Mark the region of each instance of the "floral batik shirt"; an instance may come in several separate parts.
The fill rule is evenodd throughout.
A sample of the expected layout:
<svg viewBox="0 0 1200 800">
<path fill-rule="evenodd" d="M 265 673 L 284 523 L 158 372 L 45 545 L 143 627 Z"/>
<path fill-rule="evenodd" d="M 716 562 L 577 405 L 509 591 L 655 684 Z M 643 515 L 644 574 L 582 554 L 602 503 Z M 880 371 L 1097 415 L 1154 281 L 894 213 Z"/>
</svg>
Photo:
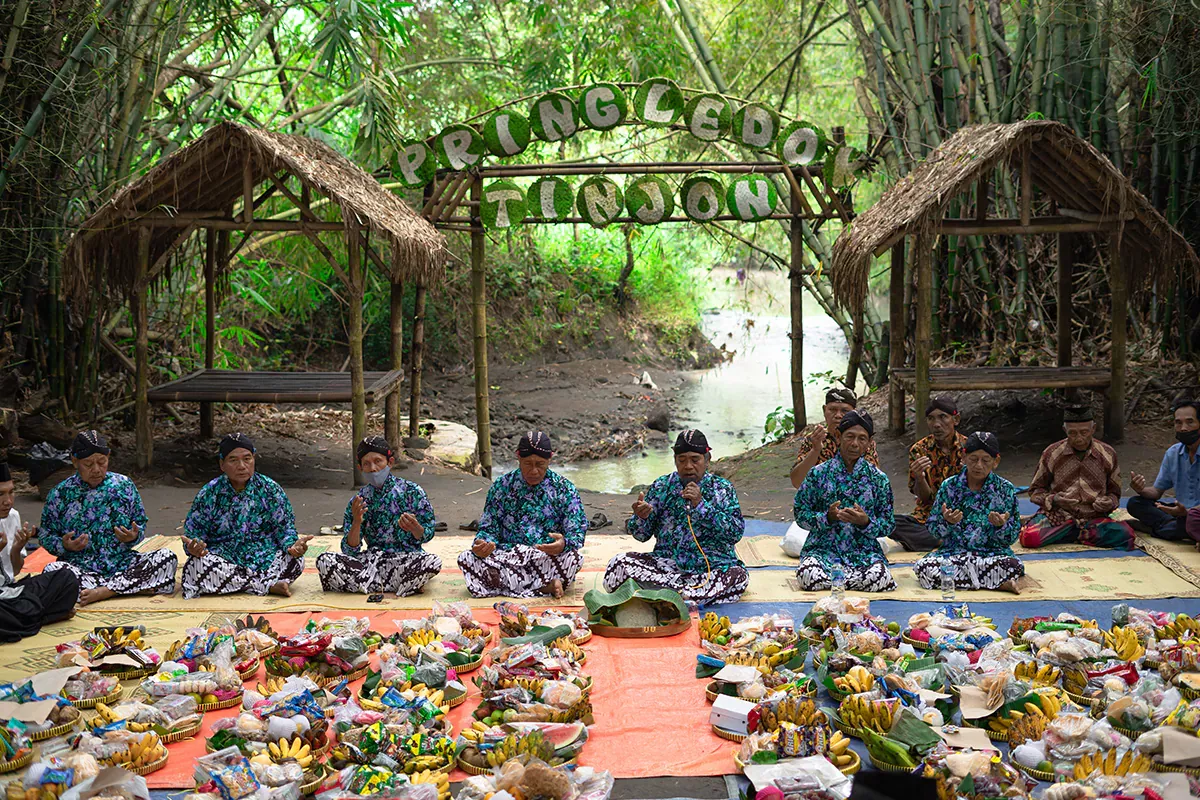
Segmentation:
<svg viewBox="0 0 1200 800">
<path fill-rule="evenodd" d="M 287 549 L 297 541 L 293 510 L 285 491 L 274 480 L 255 472 L 241 493 L 236 492 L 227 477 L 223 475 L 209 482 L 198 493 L 186 518 L 184 528 L 187 535 L 205 542 L 210 552 L 230 562 L 254 571 L 265 572 L 279 553 Z"/>
<path fill-rule="evenodd" d="M 876 539 L 890 535 L 894 527 L 892 490 L 887 476 L 864 458 L 858 458 L 852 470 L 848 470 L 843 457 L 839 456 L 814 466 L 794 497 L 794 518 L 798 526 L 810 531 L 800 557 L 814 557 L 829 565 L 836 562 L 846 566 L 864 568 L 886 559 Z M 838 501 L 844 509 L 859 504 L 868 516 L 868 524 L 862 527 L 846 522 L 830 522 L 827 516 L 829 508 Z"/>
<path fill-rule="evenodd" d="M 966 441 L 965 435 L 955 432 L 955 446 L 950 453 L 946 453 L 937 443 L 935 438 L 931 435 L 923 438 L 913 444 L 909 451 L 909 461 L 910 465 L 919 458 L 923 456 L 930 458 L 931 465 L 926 474 L 931 490 L 935 496 L 943 481 L 959 473 L 963 467 L 962 461 L 965 456 L 964 448 Z M 923 523 L 927 522 L 934 504 L 932 496 L 929 500 L 917 499 L 912 516 L 916 520 Z M 910 469 L 908 486 L 909 492 L 915 495 L 915 480 Z"/>
<path fill-rule="evenodd" d="M 588 524 L 581 500 L 575 486 L 568 480 L 552 471 L 547 471 L 543 480 L 535 486 L 528 485 L 517 468 L 492 482 L 478 526 L 477 539 L 494 543 L 501 549 L 511 549 L 518 544 L 532 546 L 551 543 L 550 533 L 555 531 L 563 533 L 566 549 L 580 549 L 584 543 Z"/>
<path fill-rule="evenodd" d="M 700 572 L 706 570 L 705 555 L 712 570 L 724 571 L 741 564 L 734 548 L 743 535 L 745 526 L 736 492 L 728 480 L 707 472 L 699 482 L 702 500 L 693 510 L 682 496 L 683 486 L 677 472 L 655 480 L 646 493 L 645 500 L 652 508 L 650 516 L 644 520 L 635 515 L 627 521 L 627 532 L 638 541 L 647 541 L 652 537 L 656 538 L 653 554 L 673 560 L 682 572 Z M 696 546 L 698 539 L 703 552 Z"/>
<path fill-rule="evenodd" d="M 82 570 L 108 576 L 126 570 L 136 558 L 134 547 L 143 540 L 148 519 L 139 493 L 131 478 L 110 471 L 96 488 L 92 488 L 76 474 L 57 485 L 48 495 L 42 513 L 38 536 L 41 546 L 57 558 Z M 89 536 L 89 545 L 80 552 L 66 551 L 61 538 L 69 532 Z M 139 529 L 138 539 L 128 544 L 117 540 L 113 527 L 131 528 L 135 523 Z"/>
<path fill-rule="evenodd" d="M 361 542 L 359 547 L 350 546 L 345 535 L 342 540 L 342 552 L 351 556 L 361 555 L 363 542 L 373 552 L 404 553 L 420 551 L 422 544 L 432 540 L 435 532 L 435 514 L 423 489 L 415 483 L 390 475 L 382 487 L 364 486 L 357 493 L 366 503 L 361 530 Z M 399 517 L 405 513 L 413 513 L 425 532 L 419 541 L 399 526 Z M 353 498 L 344 511 L 343 529 L 348 533 L 353 525 Z"/>
<path fill-rule="evenodd" d="M 934 555 L 948 555 L 962 553 L 990 556 L 1014 556 L 1011 546 L 1018 538 L 1021 525 L 1015 485 L 992 472 L 988 475 L 980 491 L 974 492 L 969 487 L 965 468 L 961 473 L 944 481 L 938 491 L 934 504 L 935 512 L 930 515 L 928 526 L 929 533 L 940 541 L 940 546 Z M 950 509 L 962 511 L 964 517 L 960 523 L 952 525 L 946 521 L 941 510 L 944 506 Z M 991 511 L 1009 514 L 1004 526 L 997 528 L 987 519 Z"/>
</svg>

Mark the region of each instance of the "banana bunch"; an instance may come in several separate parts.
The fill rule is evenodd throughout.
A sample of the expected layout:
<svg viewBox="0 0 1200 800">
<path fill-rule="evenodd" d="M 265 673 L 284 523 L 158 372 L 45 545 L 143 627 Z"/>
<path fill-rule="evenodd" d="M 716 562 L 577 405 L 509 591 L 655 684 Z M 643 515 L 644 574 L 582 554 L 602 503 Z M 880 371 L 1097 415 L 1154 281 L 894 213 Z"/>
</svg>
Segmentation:
<svg viewBox="0 0 1200 800">
<path fill-rule="evenodd" d="M 133 628 L 127 629 L 122 626 L 110 632 L 103 634 L 112 648 L 125 647 L 133 647 L 144 650 L 146 646 L 142 638 L 142 631 L 138 628 Z"/>
<path fill-rule="evenodd" d="M 540 678 L 518 677 L 501 680 L 500 688 L 523 688 L 535 697 L 540 697 L 545 685 L 545 680 Z"/>
<path fill-rule="evenodd" d="M 287 760 L 292 760 L 298 763 L 306 772 L 312 764 L 314 759 L 311 753 L 311 746 L 299 736 L 289 741 L 285 739 L 278 742 L 268 742 L 268 751 L 272 760 L 278 763 Z"/>
<path fill-rule="evenodd" d="M 405 642 L 412 648 L 418 648 L 426 646 L 439 639 L 438 633 L 431 629 L 421 629 L 408 636 Z"/>
<path fill-rule="evenodd" d="M 729 665 L 752 666 L 757 668 L 764 675 L 772 672 L 774 668 L 772 659 L 777 657 L 763 656 L 757 656 L 742 652 L 729 653 L 725 658 L 725 663 Z"/>
<path fill-rule="evenodd" d="M 438 770 L 446 765 L 444 757 L 437 755 L 421 755 L 409 759 L 404 766 L 404 772 L 410 776 L 423 772 Z"/>
<path fill-rule="evenodd" d="M 583 650 L 571 640 L 569 636 L 565 636 L 551 642 L 550 649 L 562 652 L 571 660 L 577 662 L 584 660 L 586 656 Z"/>
<path fill-rule="evenodd" d="M 428 770 L 424 770 L 410 775 L 409 779 L 413 784 L 424 783 L 437 786 L 438 796 L 438 800 L 449 800 L 451 794 L 449 778 L 448 774 L 441 772 Z"/>
<path fill-rule="evenodd" d="M 1036 686 L 1053 686 L 1057 685 L 1062 675 L 1062 671 L 1052 665 L 1046 664 L 1039 666 L 1035 661 L 1023 661 L 1018 663 L 1014 669 L 1014 676 L 1018 679 L 1026 681 Z"/>
<path fill-rule="evenodd" d="M 258 682 L 256 688 L 257 693 L 265 697 L 269 697 L 274 694 L 284 689 L 284 678 L 276 676 L 268 676 L 265 682 Z"/>
<path fill-rule="evenodd" d="M 860 665 L 856 665 L 843 677 L 834 678 L 833 683 L 841 692 L 858 693 L 871 691 L 875 683 L 875 678 L 866 668 Z"/>
<path fill-rule="evenodd" d="M 549 764 L 554 756 L 555 748 L 553 744 L 546 740 L 541 732 L 536 730 L 519 737 L 513 733 L 509 735 L 486 754 L 488 766 L 498 767 L 504 764 L 507 760 L 521 756 L 535 757 Z"/>
<path fill-rule="evenodd" d="M 802 727 L 828 724 L 825 716 L 816 706 L 810 698 L 800 699 L 788 695 L 778 705 L 775 709 L 765 708 L 760 718 L 762 730 L 773 733 L 779 729 L 780 723 L 787 722 Z"/>
<path fill-rule="evenodd" d="M 1118 658 L 1124 661 L 1131 662 L 1141 658 L 1145 653 L 1145 649 L 1142 645 L 1135 631 L 1131 628 L 1116 626 L 1110 631 L 1104 633 L 1105 645 L 1116 651 Z"/>
<path fill-rule="evenodd" d="M 841 731 L 835 731 L 829 740 L 827 758 L 836 766 L 841 767 L 848 766 L 852 760 L 852 756 L 848 750 L 851 741 Z"/>
<path fill-rule="evenodd" d="M 893 722 L 893 705 L 880 700 L 873 700 L 857 695 L 850 695 L 843 700 L 839 706 L 838 714 L 844 724 L 855 729 L 867 729 L 882 733 L 890 732 Z"/>
<path fill-rule="evenodd" d="M 727 616 L 718 617 L 716 613 L 710 611 L 706 613 L 699 623 L 700 638 L 705 641 L 709 641 L 722 646 L 728 643 L 729 637 L 731 632 L 730 627 L 731 623 Z"/>
<path fill-rule="evenodd" d="M 1029 741 L 1040 741 L 1050 720 L 1046 715 L 1025 715 L 1017 719 L 1008 730 L 1008 743 L 1012 749 Z"/>
<path fill-rule="evenodd" d="M 417 696 L 422 696 L 427 698 L 433 705 L 438 707 L 445 713 L 449 713 L 449 706 L 445 704 L 444 689 L 432 689 L 423 684 L 419 683 L 414 685 L 409 689 Z"/>
<path fill-rule="evenodd" d="M 1167 639 L 1180 640 L 1187 638 L 1200 637 L 1200 622 L 1181 612 L 1169 623 L 1156 629 L 1156 637 L 1161 640 Z"/>
<path fill-rule="evenodd" d="M 95 710 L 100 718 L 106 724 L 117 722 L 119 718 L 113 709 L 103 702 L 97 702 L 95 706 Z"/>
<path fill-rule="evenodd" d="M 1116 755 L 1116 750 L 1109 750 L 1106 755 L 1094 754 L 1084 754 L 1074 767 L 1074 778 L 1078 781 L 1084 780 L 1095 772 L 1099 772 L 1104 775 L 1124 776 L 1130 774 L 1149 772 L 1152 767 L 1152 761 L 1148 756 L 1141 754 L 1136 755 L 1131 751 L 1126 751 L 1122 757 L 1118 759 Z"/>
<path fill-rule="evenodd" d="M 460 734 L 464 740 L 477 744 L 481 743 L 484 738 L 484 734 L 491 728 L 486 723 L 477 720 L 472 723 L 471 727 L 464 729 Z"/>
<path fill-rule="evenodd" d="M 988 728 L 995 732 L 1011 735 L 1011 731 L 1019 721 L 1026 717 L 1043 718 L 1048 722 L 1056 717 L 1061 709 L 1062 703 L 1057 690 L 1051 689 L 1037 692 L 1038 703 L 1028 701 L 1024 703 L 1023 710 L 1010 709 L 1006 714 L 988 717 Z"/>
<path fill-rule="evenodd" d="M 1067 692 L 1078 695 L 1083 693 L 1086 687 L 1087 681 L 1087 677 L 1086 672 L 1083 666 L 1078 664 L 1069 664 L 1062 671 L 1062 686 Z"/>
<path fill-rule="evenodd" d="M 134 768 L 138 768 L 157 762 L 167 755 L 167 751 L 158 735 L 151 733 L 144 733 L 138 740 L 130 744 L 128 754 L 128 759 L 123 765 Z"/>
<path fill-rule="evenodd" d="M 518 637 L 526 635 L 532 627 L 526 609 L 518 607 L 517 613 L 513 616 L 502 613 L 499 623 L 502 635 L 506 637 Z"/>
</svg>

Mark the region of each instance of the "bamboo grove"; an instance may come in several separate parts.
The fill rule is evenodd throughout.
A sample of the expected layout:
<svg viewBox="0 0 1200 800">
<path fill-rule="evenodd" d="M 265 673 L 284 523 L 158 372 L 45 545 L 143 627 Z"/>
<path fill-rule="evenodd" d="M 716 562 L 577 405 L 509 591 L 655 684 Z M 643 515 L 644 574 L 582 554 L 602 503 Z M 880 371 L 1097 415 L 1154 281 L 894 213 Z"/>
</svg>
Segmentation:
<svg viewBox="0 0 1200 800">
<path fill-rule="evenodd" d="M 1200 17 L 1194 5 L 1147 0 L 850 0 L 847 7 L 865 70 L 854 82 L 857 100 L 888 173 L 900 178 L 953 131 L 969 124 L 1043 118 L 1064 122 L 1109 157 L 1192 243 L 1200 242 L 1200 184 L 1197 180 L 1200 137 Z M 934 260 L 934 344 L 952 351 L 982 334 L 991 340 L 990 364 L 1050 362 L 1047 320 L 1054 320 L 1054 260 L 1047 251 L 1052 242 L 1018 238 L 944 237 Z M 1136 341 L 1158 340 L 1164 352 L 1190 353 L 1196 345 L 1194 287 L 1180 278 L 1131 303 L 1131 331 Z M 1102 253 L 1087 253 L 1093 268 L 1076 273 L 1076 342 L 1094 355 L 1104 344 L 1085 332 L 1105 329 L 1101 299 L 1105 293 Z M 985 189 L 999 210 L 1015 216 L 1014 174 L 999 169 Z M 972 216 L 975 198 L 950 209 L 948 216 Z"/>
</svg>

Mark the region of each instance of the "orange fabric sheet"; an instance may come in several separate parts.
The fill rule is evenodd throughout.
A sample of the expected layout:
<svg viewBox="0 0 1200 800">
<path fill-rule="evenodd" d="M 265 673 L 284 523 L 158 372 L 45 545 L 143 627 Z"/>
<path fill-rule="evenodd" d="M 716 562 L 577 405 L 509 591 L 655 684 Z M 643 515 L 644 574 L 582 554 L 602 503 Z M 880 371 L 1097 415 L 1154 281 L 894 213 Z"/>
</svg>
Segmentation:
<svg viewBox="0 0 1200 800">
<path fill-rule="evenodd" d="M 694 627 L 685 634 L 665 639 L 639 640 L 611 639 L 595 636 L 583 647 L 589 656 L 584 670 L 595 677 L 592 698 L 595 719 L 579 763 L 610 771 L 617 778 L 719 775 L 735 771 L 731 755 L 735 745 L 712 734 L 708 721 L 709 708 L 704 697 L 705 681 L 694 679 L 695 657 L 699 650 L 698 634 Z M 216 719 L 237 715 L 239 708 L 207 713 L 199 737 L 169 745 L 170 758 L 165 768 L 147 777 L 149 787 L 159 789 L 192 788 L 194 759 L 204 754 L 204 744 Z M 463 676 L 470 692 L 466 702 L 449 713 L 456 733 L 469 723 L 480 698 L 471 675 Z M 429 612 L 392 611 L 363 614 L 371 619 L 372 628 L 386 635 L 397 630 L 392 621 L 424 616 Z M 297 632 L 312 615 L 305 613 L 275 613 L 266 615 L 275 629 L 285 635 Z M 498 617 L 492 609 L 475 609 L 474 614 L 481 622 L 494 623 Z M 252 688 L 263 676 L 261 671 L 246 684 Z M 455 782 L 467 776 L 459 770 L 450 778 Z M 372 667 L 379 667 L 373 655 Z"/>
</svg>

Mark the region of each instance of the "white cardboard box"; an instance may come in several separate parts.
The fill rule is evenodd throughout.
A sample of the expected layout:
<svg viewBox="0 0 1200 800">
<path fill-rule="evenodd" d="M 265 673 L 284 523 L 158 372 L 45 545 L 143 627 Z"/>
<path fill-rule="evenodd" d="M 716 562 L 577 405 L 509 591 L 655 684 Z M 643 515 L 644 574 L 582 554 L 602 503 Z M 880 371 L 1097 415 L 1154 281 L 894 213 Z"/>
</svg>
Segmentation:
<svg viewBox="0 0 1200 800">
<path fill-rule="evenodd" d="M 710 714 L 710 723 L 725 730 L 743 735 L 748 734 L 748 715 L 755 707 L 756 703 L 725 695 L 718 695 L 712 706 Z"/>
</svg>

